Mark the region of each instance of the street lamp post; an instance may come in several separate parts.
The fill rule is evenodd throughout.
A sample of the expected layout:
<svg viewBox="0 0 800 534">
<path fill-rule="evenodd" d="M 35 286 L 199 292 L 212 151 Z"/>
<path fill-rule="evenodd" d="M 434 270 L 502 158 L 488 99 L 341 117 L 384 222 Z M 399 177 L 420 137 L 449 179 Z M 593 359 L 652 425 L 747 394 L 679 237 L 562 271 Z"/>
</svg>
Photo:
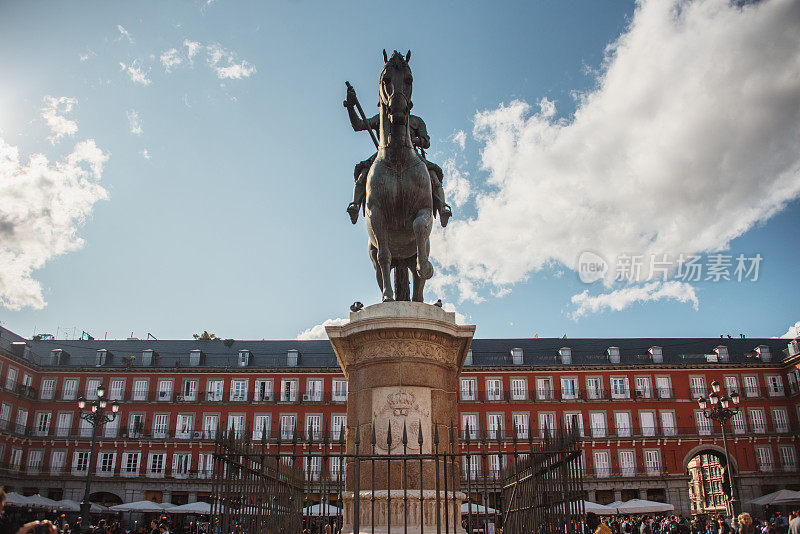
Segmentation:
<svg viewBox="0 0 800 534">
<path fill-rule="evenodd" d="M 739 407 L 740 397 L 738 393 L 734 391 L 730 396 L 720 396 L 720 392 L 721 388 L 719 382 L 715 380 L 711 385 L 712 391 L 707 398 L 700 398 L 698 401 L 699 406 L 702 410 L 705 417 L 716 421 L 721 425 L 726 464 L 725 468 L 731 493 L 729 502 L 732 516 L 736 518 L 736 494 L 726 436 L 725 423 L 739 413 Z"/>
<path fill-rule="evenodd" d="M 91 502 L 89 501 L 93 468 L 92 466 L 95 454 L 97 433 L 99 428 L 116 418 L 119 407 L 119 403 L 115 401 L 110 402 L 110 413 L 108 410 L 108 400 L 106 396 L 106 388 L 102 384 L 97 387 L 97 399 L 89 401 L 83 397 L 78 399 L 79 414 L 80 418 L 88 422 L 92 427 L 91 445 L 90 452 L 87 464 L 87 471 L 84 496 L 81 505 L 81 515 L 88 524 Z M 88 404 L 89 410 L 84 411 Z"/>
</svg>

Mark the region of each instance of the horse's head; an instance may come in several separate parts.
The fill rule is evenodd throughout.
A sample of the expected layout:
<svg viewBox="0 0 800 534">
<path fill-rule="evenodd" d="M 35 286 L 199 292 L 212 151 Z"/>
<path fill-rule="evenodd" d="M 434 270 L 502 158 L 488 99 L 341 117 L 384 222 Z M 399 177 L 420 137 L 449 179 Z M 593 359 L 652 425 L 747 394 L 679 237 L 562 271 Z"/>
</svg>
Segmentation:
<svg viewBox="0 0 800 534">
<path fill-rule="evenodd" d="M 410 49 L 405 57 L 396 50 L 389 59 L 384 49 L 383 54 L 385 65 L 381 73 L 379 92 L 381 105 L 387 109 L 389 118 L 392 124 L 403 125 L 407 123 L 412 106 L 411 97 L 413 80 L 409 64 L 411 54 Z"/>
</svg>

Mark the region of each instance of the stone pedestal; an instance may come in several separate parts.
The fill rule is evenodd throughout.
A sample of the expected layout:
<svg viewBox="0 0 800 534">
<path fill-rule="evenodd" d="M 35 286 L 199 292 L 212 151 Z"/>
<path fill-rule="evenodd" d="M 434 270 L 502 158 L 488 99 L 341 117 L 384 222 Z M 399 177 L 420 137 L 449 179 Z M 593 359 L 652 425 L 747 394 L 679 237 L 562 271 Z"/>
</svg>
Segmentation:
<svg viewBox="0 0 800 534">
<path fill-rule="evenodd" d="M 457 396 L 459 389 L 458 379 L 476 327 L 455 325 L 455 314 L 427 304 L 410 302 L 389 302 L 371 306 L 350 315 L 350 323 L 325 328 L 348 383 L 346 454 L 356 454 L 356 434 L 359 438 L 359 455 L 400 455 L 404 450 L 402 439 L 404 424 L 407 434 L 406 454 L 429 454 L 435 451 L 434 430 L 438 428 L 439 452 L 450 451 L 450 424 L 458 428 Z M 345 476 L 344 533 L 353 533 L 354 491 L 360 494 L 360 532 L 372 532 L 371 502 L 375 502 L 375 532 L 403 532 L 403 498 L 397 498 L 406 488 L 409 528 L 417 532 L 420 524 L 420 488 L 422 492 L 422 521 L 425 527 L 435 524 L 436 461 L 430 460 L 407 460 L 403 475 L 403 462 L 398 459 L 390 462 L 377 460 L 373 471 L 371 461 L 361 461 L 357 482 L 354 461 L 347 462 Z M 459 507 L 464 495 L 458 491 L 460 475 L 447 465 L 447 482 L 450 526 L 453 520 L 452 501 L 454 495 Z M 444 461 L 439 461 L 440 499 L 444 499 Z M 441 503 L 440 516 L 444 526 L 444 509 Z M 386 439 L 391 427 L 391 443 Z M 371 445 L 374 431 L 376 444 Z M 422 444 L 418 441 L 421 428 Z"/>
</svg>

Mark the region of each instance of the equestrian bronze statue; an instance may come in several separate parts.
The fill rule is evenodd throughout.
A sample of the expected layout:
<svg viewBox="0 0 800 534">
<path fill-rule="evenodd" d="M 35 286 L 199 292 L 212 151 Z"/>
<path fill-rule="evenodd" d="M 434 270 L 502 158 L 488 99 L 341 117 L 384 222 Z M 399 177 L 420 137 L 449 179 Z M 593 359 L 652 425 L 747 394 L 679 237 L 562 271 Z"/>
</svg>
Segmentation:
<svg viewBox="0 0 800 534">
<path fill-rule="evenodd" d="M 438 213 L 441 225 L 445 227 L 452 213 L 445 200 L 442 184 L 443 174 L 439 166 L 426 160 L 424 150 L 431 146 L 424 120 L 410 113 L 413 105 L 411 101 L 413 78 L 409 67 L 410 51 L 404 56 L 396 51 L 388 58 L 385 49 L 382 56 L 385 64 L 379 80 L 380 113 L 370 118 L 366 117 L 349 82 L 344 105 L 347 109 L 352 127 L 356 131 L 368 130 L 378 152 L 356 165 L 354 175 L 356 181 L 352 201 L 346 209 L 354 225 L 363 208 L 369 239 L 369 254 L 374 266 L 383 301 L 402 300 L 423 301 L 424 283 L 433 276 L 433 267 L 429 260 L 430 238 L 434 215 Z M 413 296 L 409 286 L 409 270 L 413 280 Z M 393 291 L 390 273 L 393 268 L 395 273 Z M 373 130 L 377 130 L 378 138 L 374 137 Z"/>
</svg>

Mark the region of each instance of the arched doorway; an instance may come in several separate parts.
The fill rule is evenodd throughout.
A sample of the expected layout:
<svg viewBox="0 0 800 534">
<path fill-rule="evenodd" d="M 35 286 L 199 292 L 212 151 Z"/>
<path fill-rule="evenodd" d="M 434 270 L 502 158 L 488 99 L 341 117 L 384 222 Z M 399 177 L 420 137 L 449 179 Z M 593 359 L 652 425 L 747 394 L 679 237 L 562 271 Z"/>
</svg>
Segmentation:
<svg viewBox="0 0 800 534">
<path fill-rule="evenodd" d="M 124 503 L 118 495 L 110 492 L 96 492 L 91 494 L 89 500 L 94 503 L 96 503 L 108 507 Z"/>
<path fill-rule="evenodd" d="M 730 467 L 723 448 L 709 444 L 696 447 L 687 454 L 684 460 L 684 470 L 689 476 L 689 498 L 692 515 L 723 514 L 728 515 L 732 513 L 730 502 L 731 498 L 731 488 L 728 481 L 732 478 L 735 482 L 735 474 L 737 470 L 736 459 L 730 456 Z M 727 475 L 730 470 L 731 476 Z"/>
</svg>

